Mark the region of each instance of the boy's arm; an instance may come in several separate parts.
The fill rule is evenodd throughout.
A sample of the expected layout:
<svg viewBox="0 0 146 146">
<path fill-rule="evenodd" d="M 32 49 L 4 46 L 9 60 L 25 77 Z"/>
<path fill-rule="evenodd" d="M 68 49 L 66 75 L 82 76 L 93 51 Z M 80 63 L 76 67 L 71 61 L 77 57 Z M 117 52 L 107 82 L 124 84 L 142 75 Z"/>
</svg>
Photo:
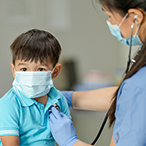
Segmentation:
<svg viewBox="0 0 146 146">
<path fill-rule="evenodd" d="M 19 146 L 16 144 L 16 145 L 12 143 L 16 143 L 17 142 L 19 145 L 19 114 L 20 110 L 19 110 L 17 102 L 14 101 L 7 97 L 3 98 L 3 96 L 0 100 L 0 138 L 3 146 L 9 146 L 13 145 L 14 146 Z"/>
<path fill-rule="evenodd" d="M 6 135 L 4 136 L 0 136 L 1 141 L 3 146 L 20 146 L 19 141 L 19 137 L 18 136 L 10 135 Z"/>
</svg>

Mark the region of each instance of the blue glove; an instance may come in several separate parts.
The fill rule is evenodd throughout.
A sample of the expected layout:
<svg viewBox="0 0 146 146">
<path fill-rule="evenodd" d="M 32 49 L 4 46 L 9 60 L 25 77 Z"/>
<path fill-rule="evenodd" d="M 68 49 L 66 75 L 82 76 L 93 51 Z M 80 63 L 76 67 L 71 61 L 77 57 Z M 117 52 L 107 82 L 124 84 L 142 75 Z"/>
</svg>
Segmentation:
<svg viewBox="0 0 146 146">
<path fill-rule="evenodd" d="M 63 94 L 67 101 L 69 108 L 72 108 L 72 97 L 73 91 L 61 91 L 62 95 Z"/>
<path fill-rule="evenodd" d="M 50 116 L 50 120 L 49 121 L 52 134 L 55 140 L 58 144 L 60 146 L 72 146 L 75 142 L 79 140 L 77 137 L 76 131 L 75 130 L 73 126 L 73 124 L 70 118 L 64 114 L 58 111 L 55 107 L 51 107 L 52 114 L 51 112 Z"/>
</svg>

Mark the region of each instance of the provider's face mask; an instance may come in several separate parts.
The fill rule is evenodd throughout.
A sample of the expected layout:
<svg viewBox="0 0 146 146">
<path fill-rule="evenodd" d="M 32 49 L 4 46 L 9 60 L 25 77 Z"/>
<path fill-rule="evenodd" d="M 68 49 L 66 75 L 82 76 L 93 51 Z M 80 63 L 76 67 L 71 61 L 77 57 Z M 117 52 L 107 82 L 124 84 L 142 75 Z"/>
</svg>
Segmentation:
<svg viewBox="0 0 146 146">
<path fill-rule="evenodd" d="M 15 71 L 15 80 L 14 78 L 13 85 L 14 89 L 16 92 L 17 93 L 18 91 L 25 95 L 26 97 L 31 98 L 35 98 L 43 96 L 49 93 L 50 90 L 53 85 L 52 77 L 52 73 L 54 70 L 53 68 L 53 71 L 44 71 L 40 72 L 36 71 L 28 71 L 24 72 L 20 71 Z"/>
<path fill-rule="evenodd" d="M 120 27 L 121 25 L 128 15 L 128 12 L 124 17 L 120 24 L 119 25 L 119 26 L 115 24 L 116 25 L 112 25 L 108 20 L 107 23 L 107 24 L 110 30 L 111 34 L 115 36 L 121 43 L 128 45 L 130 45 L 130 37 L 128 38 L 123 38 L 121 34 Z M 136 31 L 134 36 L 132 36 L 132 46 L 138 45 L 142 45 L 142 43 L 138 35 L 137 34 L 139 27 L 138 27 Z"/>
</svg>

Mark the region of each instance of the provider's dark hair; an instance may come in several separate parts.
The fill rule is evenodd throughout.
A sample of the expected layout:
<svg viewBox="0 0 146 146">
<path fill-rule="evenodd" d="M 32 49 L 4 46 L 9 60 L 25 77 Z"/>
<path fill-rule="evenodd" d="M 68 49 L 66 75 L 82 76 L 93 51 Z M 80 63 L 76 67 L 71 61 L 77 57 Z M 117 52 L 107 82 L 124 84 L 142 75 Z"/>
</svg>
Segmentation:
<svg viewBox="0 0 146 146">
<path fill-rule="evenodd" d="M 129 9 L 134 8 L 139 8 L 144 11 L 146 12 L 146 0 L 99 0 L 99 1 L 103 6 L 104 7 L 111 11 L 111 12 L 114 11 L 120 12 L 118 13 L 124 16 L 127 13 Z M 141 49 L 141 50 L 136 58 L 136 61 L 132 66 L 128 73 L 129 74 L 126 74 L 122 82 L 127 79 L 134 75 L 138 70 L 145 66 L 146 66 L 146 40 Z M 116 102 L 118 93 L 120 86 L 119 87 L 115 93 L 112 100 L 113 100 L 113 103 L 111 107 L 108 115 L 109 119 L 109 126 L 110 126 L 114 123 L 115 119 Z"/>
<path fill-rule="evenodd" d="M 57 63 L 58 62 L 61 51 L 61 47 L 58 41 L 53 35 L 48 32 L 41 30 L 35 29 L 31 29 L 33 30 L 30 30 L 25 33 L 23 33 L 17 37 L 11 45 L 10 47 L 12 54 L 13 60 L 13 64 L 15 64 L 15 60 L 19 59 L 27 61 L 31 60 L 32 61 L 36 61 L 34 62 L 40 61 L 41 63 L 48 60 L 48 56 L 54 67 Z"/>
<path fill-rule="evenodd" d="M 119 12 L 122 16 L 122 14 L 125 15 L 128 11 L 129 9 L 134 8 L 139 8 L 143 10 L 144 11 L 146 11 L 146 0 L 99 0 L 99 2 L 109 10 L 111 11 L 113 10 Z"/>
</svg>

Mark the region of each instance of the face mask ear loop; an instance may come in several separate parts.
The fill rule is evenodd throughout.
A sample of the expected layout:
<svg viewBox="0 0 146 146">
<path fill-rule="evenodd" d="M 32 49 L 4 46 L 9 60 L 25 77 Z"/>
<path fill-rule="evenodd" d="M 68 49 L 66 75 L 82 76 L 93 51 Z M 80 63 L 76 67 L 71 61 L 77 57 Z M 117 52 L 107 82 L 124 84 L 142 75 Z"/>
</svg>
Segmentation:
<svg viewBox="0 0 146 146">
<path fill-rule="evenodd" d="M 14 72 L 16 76 L 16 71 L 14 67 Z"/>
<path fill-rule="evenodd" d="M 124 17 L 120 23 L 118 27 L 122 26 L 121 25 L 128 15 L 128 12 Z"/>
<path fill-rule="evenodd" d="M 140 23 L 135 33 L 134 38 L 136 36 L 140 26 Z"/>
<path fill-rule="evenodd" d="M 51 72 L 51 74 L 54 72 L 56 65 Z"/>
<path fill-rule="evenodd" d="M 128 60 L 126 69 L 125 73 L 127 74 L 129 70 L 129 68 L 131 61 L 131 55 L 132 41 L 132 36 L 133 30 L 135 23 L 135 19 L 131 26 L 130 39 L 129 52 L 128 56 Z"/>
</svg>

